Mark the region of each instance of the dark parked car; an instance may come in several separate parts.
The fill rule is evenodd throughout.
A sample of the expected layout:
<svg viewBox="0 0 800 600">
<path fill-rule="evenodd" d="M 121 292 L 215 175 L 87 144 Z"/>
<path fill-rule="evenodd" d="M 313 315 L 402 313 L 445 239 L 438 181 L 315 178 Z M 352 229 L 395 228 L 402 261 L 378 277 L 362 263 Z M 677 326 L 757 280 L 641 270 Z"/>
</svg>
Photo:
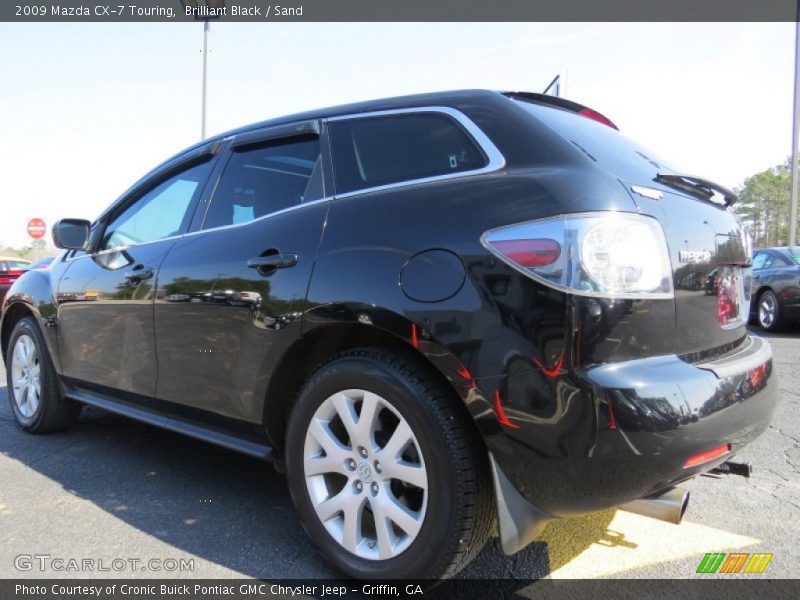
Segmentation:
<svg viewBox="0 0 800 600">
<path fill-rule="evenodd" d="M 728 209 L 734 195 L 707 180 L 678 174 L 654 155 L 621 135 L 609 119 L 578 104 L 535 94 L 462 91 L 381 100 L 300 114 L 245 127 L 196 144 L 150 172 L 94 221 L 62 220 L 54 228 L 54 242 L 67 250 L 49 270 L 25 273 L 7 297 L 1 335 L 12 406 L 19 425 L 34 433 L 66 428 L 84 404 L 94 405 L 274 462 L 286 476 L 304 528 L 331 563 L 354 577 L 448 577 L 479 553 L 497 521 L 504 550 L 511 554 L 526 546 L 549 519 L 624 505 L 626 509 L 679 522 L 688 497 L 675 485 L 725 462 L 767 428 L 778 395 L 769 344 L 745 331 L 751 253 L 748 236 Z M 698 287 L 676 290 L 677 270 L 701 273 L 716 267 L 728 291 L 711 297 Z M 215 301 L 213 290 L 245 291 L 259 303 Z M 190 301 L 211 290 L 211 301 Z"/>
<path fill-rule="evenodd" d="M 773 248 L 757 249 L 754 254 L 753 265 L 753 276 L 751 302 L 751 320 L 765 330 L 772 331 L 781 330 L 787 323 L 800 321 L 800 247 L 775 247 Z"/>
<path fill-rule="evenodd" d="M 705 279 L 704 284 L 704 290 L 706 294 L 711 295 L 715 295 L 717 292 L 717 281 L 716 279 L 717 271 L 718 270 L 714 269 L 709 272 Z"/>
<path fill-rule="evenodd" d="M 0 257 L 0 299 L 2 299 L 15 281 L 19 278 L 30 265 L 30 261 L 24 259 L 13 257 Z"/>
</svg>

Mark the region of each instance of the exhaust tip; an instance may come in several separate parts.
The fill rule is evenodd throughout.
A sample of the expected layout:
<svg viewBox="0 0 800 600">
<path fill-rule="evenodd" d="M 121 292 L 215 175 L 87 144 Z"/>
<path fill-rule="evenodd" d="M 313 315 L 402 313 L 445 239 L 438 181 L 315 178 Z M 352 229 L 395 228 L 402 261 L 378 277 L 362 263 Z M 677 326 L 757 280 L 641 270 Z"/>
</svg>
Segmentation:
<svg viewBox="0 0 800 600">
<path fill-rule="evenodd" d="M 675 487 L 654 495 L 624 504 L 617 507 L 621 510 L 675 524 L 680 524 L 688 507 L 690 495 L 688 491 Z"/>
<path fill-rule="evenodd" d="M 683 495 L 681 502 L 679 514 L 678 515 L 677 524 L 680 524 L 688 507 L 690 496 L 690 492 L 686 491 Z"/>
</svg>

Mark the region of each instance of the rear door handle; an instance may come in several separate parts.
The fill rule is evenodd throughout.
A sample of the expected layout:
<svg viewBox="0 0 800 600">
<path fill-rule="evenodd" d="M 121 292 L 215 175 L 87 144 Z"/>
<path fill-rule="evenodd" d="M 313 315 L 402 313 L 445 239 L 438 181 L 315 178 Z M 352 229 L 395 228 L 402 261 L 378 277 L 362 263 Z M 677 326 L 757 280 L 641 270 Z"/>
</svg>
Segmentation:
<svg viewBox="0 0 800 600">
<path fill-rule="evenodd" d="M 133 284 L 153 278 L 154 271 L 152 268 L 141 265 L 137 265 L 130 271 L 125 273 L 124 276 L 125 280 Z"/>
<path fill-rule="evenodd" d="M 295 266 L 298 262 L 298 255 L 294 254 L 270 254 L 270 255 L 251 258 L 247 263 L 248 267 L 261 270 L 274 270 L 284 268 L 289 268 Z"/>
</svg>

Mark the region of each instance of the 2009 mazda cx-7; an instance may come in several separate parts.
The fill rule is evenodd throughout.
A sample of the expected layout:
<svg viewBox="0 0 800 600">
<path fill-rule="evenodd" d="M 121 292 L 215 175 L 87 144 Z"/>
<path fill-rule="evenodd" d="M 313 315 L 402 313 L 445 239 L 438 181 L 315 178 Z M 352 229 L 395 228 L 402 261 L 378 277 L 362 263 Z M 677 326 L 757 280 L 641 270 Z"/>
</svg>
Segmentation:
<svg viewBox="0 0 800 600">
<path fill-rule="evenodd" d="M 304 528 L 325 556 L 349 576 L 439 578 L 455 574 L 477 554 L 497 524 L 504 551 L 511 554 L 526 546 L 549 519 L 619 506 L 679 522 L 687 499 L 675 484 L 723 464 L 767 427 L 778 397 L 769 344 L 746 333 L 752 260 L 749 237 L 729 210 L 734 194 L 706 180 L 680 173 L 618 132 L 614 124 L 600 113 L 569 101 L 534 94 L 460 91 L 373 101 L 285 117 L 239 129 L 192 146 L 150 172 L 93 222 L 65 218 L 54 227 L 54 242 L 66 251 L 48 270 L 25 273 L 5 299 L 1 331 L 11 405 L 20 427 L 35 433 L 67 428 L 86 403 L 275 462 L 283 470 Z M 715 268 L 717 293 L 709 294 L 691 282 Z"/>
</svg>

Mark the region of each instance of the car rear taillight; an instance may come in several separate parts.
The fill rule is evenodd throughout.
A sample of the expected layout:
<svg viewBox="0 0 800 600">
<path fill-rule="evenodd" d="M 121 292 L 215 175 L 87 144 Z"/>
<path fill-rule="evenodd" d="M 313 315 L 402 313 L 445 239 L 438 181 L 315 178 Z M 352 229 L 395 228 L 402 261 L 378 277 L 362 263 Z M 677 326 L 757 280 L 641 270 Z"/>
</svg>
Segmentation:
<svg viewBox="0 0 800 600">
<path fill-rule="evenodd" d="M 508 264 L 527 275 L 551 287 L 578 295 L 617 298 L 673 298 L 671 265 L 663 230 L 655 218 L 632 213 L 608 212 L 595 212 L 561 216 L 489 230 L 480 238 L 485 247 Z"/>
<path fill-rule="evenodd" d="M 717 447 L 691 456 L 684 462 L 683 469 L 692 468 L 719 458 L 730 452 L 731 444 L 724 444 Z"/>
<path fill-rule="evenodd" d="M 0 284 L 8 284 L 12 282 L 12 281 L 13 280 L 8 277 L 0 277 Z"/>
<path fill-rule="evenodd" d="M 24 273 L 24 269 L 18 268 L 13 268 L 8 270 L 8 276 L 12 278 L 17 278 Z"/>
</svg>

